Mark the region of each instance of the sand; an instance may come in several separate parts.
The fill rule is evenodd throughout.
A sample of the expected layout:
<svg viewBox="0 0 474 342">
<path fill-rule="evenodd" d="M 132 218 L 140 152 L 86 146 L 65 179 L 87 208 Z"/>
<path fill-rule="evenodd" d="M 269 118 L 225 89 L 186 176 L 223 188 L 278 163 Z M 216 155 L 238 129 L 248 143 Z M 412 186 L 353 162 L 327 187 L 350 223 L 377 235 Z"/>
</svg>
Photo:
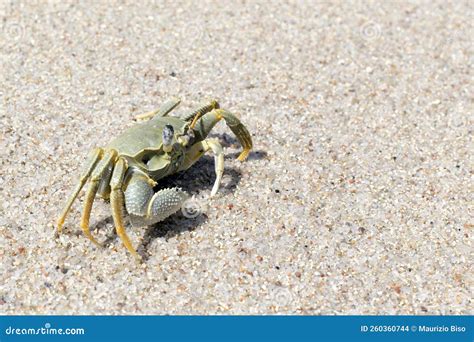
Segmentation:
<svg viewBox="0 0 474 342">
<path fill-rule="evenodd" d="M 346 2 L 189 2 L 147 3 L 30 1 L 22 3 L 0 0 L 0 135 L 1 167 L 0 190 L 0 314 L 472 314 L 474 201 L 473 196 L 473 3 L 468 1 Z M 189 171 L 166 180 L 162 186 L 179 185 L 193 195 L 202 213 L 193 219 L 178 213 L 154 226 L 137 230 L 127 225 L 129 235 L 146 262 L 138 267 L 114 233 L 109 204 L 97 199 L 91 221 L 94 235 L 108 246 L 99 249 L 83 236 L 79 224 L 83 196 L 75 203 L 62 236 L 54 238 L 54 225 L 68 195 L 72 192 L 87 153 L 96 146 L 103 146 L 134 122 L 134 116 L 154 109 L 171 96 L 181 96 L 183 103 L 176 114 L 209 98 L 217 98 L 223 107 L 237 114 L 252 132 L 255 148 L 245 164 L 236 160 L 241 147 L 222 122 L 211 134 L 225 146 L 226 166 L 222 188 L 214 199 L 208 199 L 214 180 L 213 157 L 205 157 Z"/>
</svg>

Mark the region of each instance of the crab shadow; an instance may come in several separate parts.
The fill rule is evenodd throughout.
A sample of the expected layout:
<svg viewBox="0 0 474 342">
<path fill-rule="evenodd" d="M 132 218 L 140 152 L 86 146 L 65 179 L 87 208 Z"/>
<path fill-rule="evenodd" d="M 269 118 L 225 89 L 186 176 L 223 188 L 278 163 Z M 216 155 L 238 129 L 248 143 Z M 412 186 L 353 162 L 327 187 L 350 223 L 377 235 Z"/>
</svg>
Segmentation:
<svg viewBox="0 0 474 342">
<path fill-rule="evenodd" d="M 240 144 L 238 140 L 233 136 L 227 133 L 220 134 L 210 134 L 209 137 L 212 138 L 218 138 L 222 146 L 226 148 L 239 148 Z M 268 158 L 268 153 L 263 150 L 252 150 L 248 156 L 247 161 L 266 159 Z M 240 155 L 240 152 L 231 153 L 226 155 L 226 158 L 235 159 Z"/>
</svg>

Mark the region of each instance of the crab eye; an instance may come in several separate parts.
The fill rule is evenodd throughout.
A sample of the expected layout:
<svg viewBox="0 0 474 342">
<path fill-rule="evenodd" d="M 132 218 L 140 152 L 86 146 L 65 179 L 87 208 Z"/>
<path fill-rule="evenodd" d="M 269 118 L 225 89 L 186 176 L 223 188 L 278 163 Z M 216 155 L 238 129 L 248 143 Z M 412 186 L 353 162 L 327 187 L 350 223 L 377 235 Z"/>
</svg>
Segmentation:
<svg viewBox="0 0 474 342">
<path fill-rule="evenodd" d="M 170 152 L 172 148 L 172 140 L 174 135 L 174 131 L 173 126 L 169 125 L 165 125 L 165 126 L 163 129 L 162 136 L 163 148 L 165 152 Z"/>
</svg>

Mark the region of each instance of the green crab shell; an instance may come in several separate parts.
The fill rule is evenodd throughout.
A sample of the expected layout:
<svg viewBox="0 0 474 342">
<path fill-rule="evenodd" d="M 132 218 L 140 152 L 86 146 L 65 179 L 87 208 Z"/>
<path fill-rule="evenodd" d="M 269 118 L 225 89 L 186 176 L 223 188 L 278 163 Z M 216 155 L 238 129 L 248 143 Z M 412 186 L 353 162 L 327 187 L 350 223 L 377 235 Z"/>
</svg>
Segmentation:
<svg viewBox="0 0 474 342">
<path fill-rule="evenodd" d="M 152 172 L 161 170 L 170 167 L 174 170 L 184 156 L 183 151 L 178 150 L 176 155 L 167 159 L 165 154 L 162 149 L 162 133 L 165 125 L 169 125 L 173 126 L 175 134 L 174 141 L 175 142 L 176 137 L 185 133 L 188 123 L 176 117 L 159 117 L 147 122 L 137 124 L 131 127 L 109 143 L 108 148 L 114 149 L 122 156 L 126 158 L 130 166 L 135 166 L 146 172 Z"/>
</svg>

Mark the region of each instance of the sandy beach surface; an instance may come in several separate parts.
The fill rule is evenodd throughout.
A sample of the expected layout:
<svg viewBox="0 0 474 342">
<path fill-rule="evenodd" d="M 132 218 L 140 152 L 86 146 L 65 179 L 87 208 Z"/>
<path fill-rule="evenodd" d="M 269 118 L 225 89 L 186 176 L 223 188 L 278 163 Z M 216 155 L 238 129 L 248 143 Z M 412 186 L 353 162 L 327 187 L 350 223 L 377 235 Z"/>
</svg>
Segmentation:
<svg viewBox="0 0 474 342">
<path fill-rule="evenodd" d="M 220 1 L 147 2 L 85 1 L 80 4 L 55 1 L 0 2 L 0 314 L 472 314 L 474 200 L 473 87 L 473 1 L 341 2 L 295 1 L 288 2 Z M 54 225 L 79 176 L 86 154 L 94 147 L 103 146 L 134 122 L 134 116 L 154 109 L 171 96 L 181 96 L 183 105 L 172 114 L 177 115 L 209 98 L 218 98 L 222 107 L 236 113 L 251 131 L 255 148 L 245 164 L 236 160 L 241 146 L 223 122 L 211 134 L 225 146 L 225 176 L 217 197 L 208 199 L 215 177 L 212 156 L 205 157 L 187 172 L 163 181 L 163 186 L 179 185 L 194 196 L 202 214 L 189 219 L 179 212 L 153 227 L 126 230 L 145 262 L 138 267 L 115 234 L 109 204 L 97 199 L 91 220 L 94 235 L 107 246 L 98 249 L 82 234 L 79 224 L 84 195 L 76 203 L 59 238 L 54 238 Z"/>
</svg>

